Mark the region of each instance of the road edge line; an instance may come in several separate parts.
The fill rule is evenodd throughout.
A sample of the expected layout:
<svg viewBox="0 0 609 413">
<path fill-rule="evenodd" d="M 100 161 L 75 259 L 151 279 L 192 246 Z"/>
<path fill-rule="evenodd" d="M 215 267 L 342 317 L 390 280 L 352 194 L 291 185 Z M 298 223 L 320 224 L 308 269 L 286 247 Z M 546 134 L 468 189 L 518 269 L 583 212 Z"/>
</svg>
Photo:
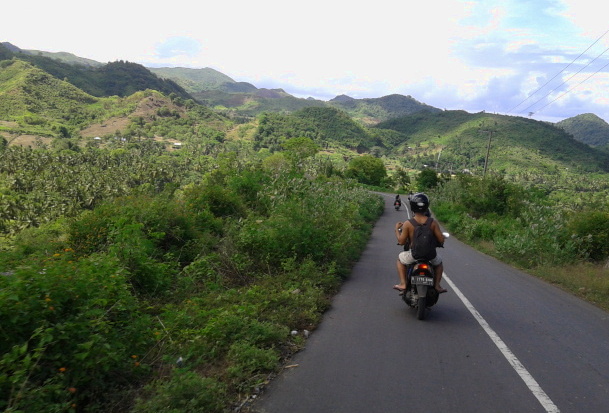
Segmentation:
<svg viewBox="0 0 609 413">
<path fill-rule="evenodd" d="M 482 316 L 465 296 L 445 273 L 444 271 L 442 280 L 446 280 L 455 293 L 474 317 L 493 342 L 524 382 L 546 411 L 548 413 L 559 413 L 561 412 L 528 371 L 494 330 L 490 326 Z"/>
</svg>

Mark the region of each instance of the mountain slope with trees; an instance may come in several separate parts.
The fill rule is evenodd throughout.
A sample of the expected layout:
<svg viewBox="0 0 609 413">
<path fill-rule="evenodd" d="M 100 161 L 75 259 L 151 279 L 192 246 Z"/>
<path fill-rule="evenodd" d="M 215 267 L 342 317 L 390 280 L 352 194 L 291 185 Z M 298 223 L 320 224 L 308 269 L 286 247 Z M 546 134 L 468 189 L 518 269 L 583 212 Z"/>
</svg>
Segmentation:
<svg viewBox="0 0 609 413">
<path fill-rule="evenodd" d="M 481 113 L 471 114 L 464 111 L 445 111 L 437 113 L 422 113 L 394 119 L 378 124 L 375 128 L 392 130 L 401 134 L 403 143 L 395 152 L 418 160 L 417 168 L 423 164 L 436 165 L 439 159 L 443 170 L 481 170 L 484 165 L 489 142 L 490 146 L 489 166 L 496 171 L 513 175 L 527 171 L 536 171 L 540 173 L 556 173 L 570 169 L 577 173 L 609 171 L 609 158 L 607 154 L 575 140 L 571 135 L 554 125 L 524 118 Z"/>
<path fill-rule="evenodd" d="M 556 125 L 572 135 L 579 141 L 589 145 L 597 147 L 609 145 L 609 124 L 594 114 L 588 113 L 569 118 L 559 122 Z"/>
<path fill-rule="evenodd" d="M 16 133 L 40 134 L 44 136 L 53 135 L 61 131 L 64 137 L 68 128 L 81 126 L 88 123 L 94 115 L 91 108 L 99 99 L 86 93 L 69 83 L 58 79 L 26 62 L 18 60 L 6 60 L 0 62 L 0 120 L 7 122 L 15 122 L 16 128 L 12 129 L 7 126 L 3 127 Z"/>
<path fill-rule="evenodd" d="M 305 137 L 310 139 L 323 148 L 340 146 L 359 153 L 368 152 L 375 146 L 384 146 L 379 134 L 372 134 L 367 129 L 356 122 L 344 111 L 329 107 L 309 107 L 289 114 L 267 113 L 260 116 L 254 138 L 257 148 L 267 148 L 273 151 L 281 150 L 283 142 L 291 138 Z"/>
<path fill-rule="evenodd" d="M 232 78 L 214 69 L 210 68 L 195 69 L 189 68 L 172 68 L 163 67 L 159 68 L 148 68 L 151 72 L 164 79 L 168 79 L 173 81 L 185 89 L 187 92 L 192 94 L 206 90 L 214 90 L 219 89 L 224 83 L 236 83 Z"/>
<path fill-rule="evenodd" d="M 12 52 L 0 43 L 0 61 L 15 58 L 25 61 L 59 79 L 66 80 L 87 93 L 97 97 L 120 96 L 128 96 L 136 92 L 151 89 L 167 94 L 174 93 L 185 99 L 192 98 L 183 88 L 172 81 L 159 78 L 143 66 L 135 63 L 121 61 L 113 62 L 97 67 L 93 67 L 76 64 L 68 64 L 57 59 L 41 55 L 22 52 Z"/>
<path fill-rule="evenodd" d="M 420 112 L 425 112 L 436 113 L 441 111 L 440 109 L 424 104 L 409 96 L 405 96 L 397 94 L 393 94 L 378 98 L 354 99 L 344 95 L 335 98 L 329 101 L 330 104 L 343 110 L 350 114 L 353 118 L 358 119 L 366 124 L 375 124 L 379 122 L 402 116 L 409 115 Z"/>
<path fill-rule="evenodd" d="M 96 97 L 86 93 L 68 82 L 58 79 L 25 61 L 15 59 L 0 61 L 0 136 L 9 141 L 23 135 L 51 138 L 86 138 L 101 137 L 130 139 L 144 137 L 189 140 L 193 137 L 205 140 L 212 135 L 218 137 L 218 131 L 225 131 L 230 121 L 223 116 L 190 100 L 185 100 L 174 94 L 167 96 L 152 90 L 139 91 L 127 97 Z"/>
<path fill-rule="evenodd" d="M 211 107 L 221 107 L 246 116 L 254 116 L 263 112 L 293 112 L 309 107 L 323 107 L 328 106 L 340 109 L 364 124 L 374 124 L 394 117 L 406 115 L 422 111 L 437 112 L 441 110 L 419 102 L 410 96 L 404 96 L 396 94 L 378 98 L 356 99 L 343 95 L 326 102 L 311 98 L 305 99 L 295 97 L 280 89 L 259 89 L 249 83 L 237 82 L 211 68 L 197 69 L 171 68 L 149 69 L 164 78 L 173 80 L 181 85 L 201 103 Z"/>
</svg>

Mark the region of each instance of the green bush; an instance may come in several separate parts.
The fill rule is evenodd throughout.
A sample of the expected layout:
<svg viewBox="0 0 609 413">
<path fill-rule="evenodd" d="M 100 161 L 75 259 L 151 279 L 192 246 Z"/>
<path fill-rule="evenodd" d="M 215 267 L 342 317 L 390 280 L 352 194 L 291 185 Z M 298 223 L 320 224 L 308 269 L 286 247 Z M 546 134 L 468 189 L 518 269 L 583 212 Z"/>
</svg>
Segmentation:
<svg viewBox="0 0 609 413">
<path fill-rule="evenodd" d="M 593 211 L 582 211 L 573 214 L 568 221 L 567 226 L 567 231 L 570 236 L 578 241 L 581 248 L 581 253 L 586 256 L 595 261 L 600 261 L 609 258 L 609 214 L 605 211 Z"/>
<path fill-rule="evenodd" d="M 41 262 L 32 262 L 15 270 L 12 274 L 0 277 L 0 317 L 3 321 L 0 331 L 0 407 L 13 411 L 49 411 L 50 406 L 57 406 L 58 411 L 67 410 L 72 403 L 78 406 L 85 402 L 92 408 L 110 401 L 109 393 L 116 383 L 112 378 L 121 375 L 123 386 L 135 385 L 144 368 L 133 364 L 142 362 L 137 358 L 146 353 L 151 344 L 150 319 L 138 311 L 138 304 L 132 295 L 124 273 L 116 260 L 104 255 L 77 259 L 71 250 L 56 254 Z"/>
<path fill-rule="evenodd" d="M 12 249 L 5 251 L 0 255 L 0 268 L 4 267 L 8 270 L 17 264 L 21 260 L 25 259 L 32 256 L 41 257 L 47 256 L 50 253 L 63 250 L 67 247 L 67 236 L 66 236 L 68 225 L 66 221 L 62 219 L 43 224 L 39 227 L 35 228 L 27 228 L 17 234 L 12 241 Z"/>
<path fill-rule="evenodd" d="M 240 201 L 240 196 L 229 189 L 216 184 L 210 185 L 202 185 L 192 186 L 186 189 L 184 195 L 186 202 L 190 205 L 197 211 L 210 211 L 215 217 L 243 217 L 246 213 L 244 206 Z"/>
<path fill-rule="evenodd" d="M 374 186 L 380 186 L 383 180 L 387 177 L 387 173 L 385 165 L 382 160 L 369 155 L 364 155 L 352 159 L 349 163 L 346 173 L 345 173 L 347 177 L 355 179 L 361 183 Z"/>
<path fill-rule="evenodd" d="M 359 252 L 367 237 L 369 229 L 368 222 L 372 216 L 378 216 L 380 201 L 379 197 L 362 190 L 344 187 L 328 182 L 310 182 L 304 179 L 300 181 L 290 180 L 292 190 L 290 196 L 277 195 L 271 217 L 251 217 L 231 230 L 229 235 L 239 250 L 251 256 L 256 266 L 271 264 L 276 266 L 285 260 L 293 257 L 300 261 L 310 258 L 321 265 L 336 261 L 340 268 L 344 268 Z M 304 197 L 299 193 L 303 185 L 309 193 Z"/>
<path fill-rule="evenodd" d="M 147 294 L 163 294 L 174 280 L 177 272 L 181 267 L 189 264 L 204 250 L 210 250 L 216 242 L 214 233 L 218 231 L 218 225 L 209 213 L 194 210 L 187 200 L 177 200 L 166 196 L 152 197 L 145 195 L 138 195 L 119 199 L 106 203 L 92 211 L 86 212 L 72 222 L 69 229 L 69 243 L 78 253 L 86 255 L 95 251 L 109 251 L 119 258 L 121 262 L 131 275 L 133 284 L 137 290 Z"/>
</svg>

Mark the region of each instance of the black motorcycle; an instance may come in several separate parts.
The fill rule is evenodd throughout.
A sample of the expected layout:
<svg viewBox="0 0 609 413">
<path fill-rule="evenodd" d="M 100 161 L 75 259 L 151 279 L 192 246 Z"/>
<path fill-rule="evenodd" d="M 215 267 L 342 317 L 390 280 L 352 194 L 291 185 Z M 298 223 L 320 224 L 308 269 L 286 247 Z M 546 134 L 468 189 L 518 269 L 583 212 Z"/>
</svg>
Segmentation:
<svg viewBox="0 0 609 413">
<path fill-rule="evenodd" d="M 406 289 L 401 293 L 403 301 L 409 306 L 417 310 L 417 318 L 424 321 L 426 314 L 426 309 L 436 304 L 440 295 L 434 287 L 434 272 L 433 267 L 428 261 L 420 260 L 408 267 L 407 272 L 407 280 Z"/>
<path fill-rule="evenodd" d="M 435 273 L 433 267 L 429 261 L 423 260 L 418 260 L 413 264 L 408 266 L 407 271 L 407 278 L 406 289 L 400 293 L 404 302 L 409 306 L 417 310 L 417 319 L 424 320 L 426 316 L 426 309 L 431 307 L 437 303 L 440 294 L 434 287 L 434 278 Z M 449 233 L 443 233 L 445 238 L 449 237 Z"/>
</svg>

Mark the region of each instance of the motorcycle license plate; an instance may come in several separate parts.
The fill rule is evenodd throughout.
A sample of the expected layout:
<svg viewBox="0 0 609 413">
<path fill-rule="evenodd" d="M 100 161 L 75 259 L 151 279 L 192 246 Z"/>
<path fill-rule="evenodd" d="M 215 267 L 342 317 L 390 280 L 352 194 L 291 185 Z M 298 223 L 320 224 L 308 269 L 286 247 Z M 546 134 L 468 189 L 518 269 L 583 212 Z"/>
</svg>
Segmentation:
<svg viewBox="0 0 609 413">
<path fill-rule="evenodd" d="M 415 276 L 413 276 L 412 279 L 412 283 L 416 285 L 422 285 L 433 286 L 433 279 L 429 277 Z"/>
</svg>

